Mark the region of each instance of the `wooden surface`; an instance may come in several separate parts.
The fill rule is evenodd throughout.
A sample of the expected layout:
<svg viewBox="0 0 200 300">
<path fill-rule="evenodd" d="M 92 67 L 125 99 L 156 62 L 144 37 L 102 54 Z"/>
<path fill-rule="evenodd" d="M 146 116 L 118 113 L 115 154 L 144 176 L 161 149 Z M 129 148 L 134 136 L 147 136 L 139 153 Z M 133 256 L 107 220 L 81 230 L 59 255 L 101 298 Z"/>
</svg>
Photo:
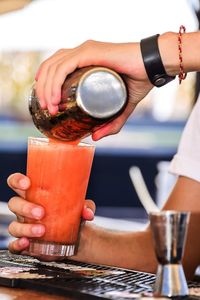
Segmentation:
<svg viewBox="0 0 200 300">
<path fill-rule="evenodd" d="M 27 300 L 25 299 L 32 300 L 70 300 L 75 299 L 75 298 L 60 296 L 39 292 L 28 290 L 22 289 L 10 288 L 0 287 L 0 299 L 5 300 L 23 300 L 21 299 Z"/>
</svg>

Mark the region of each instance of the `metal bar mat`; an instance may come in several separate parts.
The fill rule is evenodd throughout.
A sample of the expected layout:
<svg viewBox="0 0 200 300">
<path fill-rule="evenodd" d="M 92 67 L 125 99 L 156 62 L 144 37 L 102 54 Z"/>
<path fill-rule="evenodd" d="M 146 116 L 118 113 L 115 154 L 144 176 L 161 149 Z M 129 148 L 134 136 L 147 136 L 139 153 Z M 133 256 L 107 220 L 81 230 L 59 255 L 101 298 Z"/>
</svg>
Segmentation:
<svg viewBox="0 0 200 300">
<path fill-rule="evenodd" d="M 133 299 L 145 294 L 152 293 L 153 285 L 155 281 L 155 275 L 147 273 L 112 267 L 78 262 L 67 260 L 60 262 L 41 262 L 33 257 L 17 255 L 12 254 L 8 251 L 0 251 L 0 285 L 4 286 L 31 289 L 40 291 L 68 296 L 73 296 L 82 299 Z M 196 282 L 190 282 L 188 287 L 192 290 L 200 290 L 200 283 Z M 195 296 L 196 299 L 200 299 L 200 297 Z"/>
</svg>

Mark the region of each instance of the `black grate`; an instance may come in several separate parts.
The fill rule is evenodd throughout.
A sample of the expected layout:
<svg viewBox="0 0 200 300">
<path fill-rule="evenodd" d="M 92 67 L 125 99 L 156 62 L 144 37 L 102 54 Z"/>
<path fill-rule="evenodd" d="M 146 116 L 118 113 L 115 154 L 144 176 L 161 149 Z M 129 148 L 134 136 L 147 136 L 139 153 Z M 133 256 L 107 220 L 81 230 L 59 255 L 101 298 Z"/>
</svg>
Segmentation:
<svg viewBox="0 0 200 300">
<path fill-rule="evenodd" d="M 52 262 L 51 263 L 41 262 L 31 257 L 11 254 L 7 251 L 0 251 L 0 285 L 12 287 L 16 287 L 39 290 L 50 293 L 59 294 L 67 296 L 73 296 L 82 299 L 126 299 L 135 298 L 136 294 L 147 293 L 151 293 L 155 279 L 155 275 L 147 273 L 128 270 L 105 266 L 84 263 L 67 260 L 58 263 Z M 200 283 L 191 282 L 189 285 L 194 288 L 200 288 Z M 35 279 L 29 277 L 38 276 L 41 278 Z"/>
</svg>

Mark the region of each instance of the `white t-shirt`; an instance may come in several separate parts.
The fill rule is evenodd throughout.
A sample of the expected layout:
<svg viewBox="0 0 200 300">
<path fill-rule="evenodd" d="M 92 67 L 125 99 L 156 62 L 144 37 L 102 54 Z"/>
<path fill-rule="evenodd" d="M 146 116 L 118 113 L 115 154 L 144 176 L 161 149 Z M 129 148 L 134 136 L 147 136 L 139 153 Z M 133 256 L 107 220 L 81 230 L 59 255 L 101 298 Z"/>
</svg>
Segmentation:
<svg viewBox="0 0 200 300">
<path fill-rule="evenodd" d="M 177 154 L 173 158 L 170 164 L 169 171 L 174 174 L 179 175 L 185 176 L 200 182 L 200 97 L 199 97 L 191 113 L 183 132 L 178 148 Z"/>
</svg>

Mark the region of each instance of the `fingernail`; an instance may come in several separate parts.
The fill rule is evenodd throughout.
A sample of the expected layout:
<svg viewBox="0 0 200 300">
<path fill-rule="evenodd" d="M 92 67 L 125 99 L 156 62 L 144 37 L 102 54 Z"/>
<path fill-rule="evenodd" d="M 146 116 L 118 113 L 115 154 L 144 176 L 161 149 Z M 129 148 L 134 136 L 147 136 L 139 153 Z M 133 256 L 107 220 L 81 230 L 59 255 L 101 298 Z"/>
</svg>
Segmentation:
<svg viewBox="0 0 200 300">
<path fill-rule="evenodd" d="M 19 182 L 21 187 L 23 188 L 27 188 L 28 187 L 28 183 L 26 179 L 21 179 Z"/>
<path fill-rule="evenodd" d="M 40 102 L 41 109 L 44 110 L 47 108 L 45 103 L 44 102 Z"/>
<path fill-rule="evenodd" d="M 93 210 L 91 208 L 87 207 L 86 206 L 87 211 L 93 214 L 94 214 Z"/>
<path fill-rule="evenodd" d="M 44 233 L 44 228 L 41 226 L 33 226 L 31 230 L 33 231 L 31 232 L 35 235 L 33 236 L 38 236 L 38 237 L 43 235 Z"/>
<path fill-rule="evenodd" d="M 101 137 L 96 134 L 92 134 L 92 139 L 93 141 L 97 141 L 101 139 L 103 137 Z"/>
<path fill-rule="evenodd" d="M 94 217 L 94 213 L 92 209 L 88 207 L 87 210 L 87 218 L 92 220 Z"/>
<path fill-rule="evenodd" d="M 53 115 L 54 115 L 58 113 L 58 106 L 49 106 L 48 109 L 50 114 Z"/>
<path fill-rule="evenodd" d="M 23 247 L 28 246 L 28 242 L 27 239 L 23 238 L 21 238 L 21 240 L 20 238 L 18 242 L 20 247 Z"/>
<path fill-rule="evenodd" d="M 43 212 L 41 208 L 36 207 L 31 210 L 33 211 L 31 211 L 33 216 L 39 219 L 43 216 Z"/>
</svg>

